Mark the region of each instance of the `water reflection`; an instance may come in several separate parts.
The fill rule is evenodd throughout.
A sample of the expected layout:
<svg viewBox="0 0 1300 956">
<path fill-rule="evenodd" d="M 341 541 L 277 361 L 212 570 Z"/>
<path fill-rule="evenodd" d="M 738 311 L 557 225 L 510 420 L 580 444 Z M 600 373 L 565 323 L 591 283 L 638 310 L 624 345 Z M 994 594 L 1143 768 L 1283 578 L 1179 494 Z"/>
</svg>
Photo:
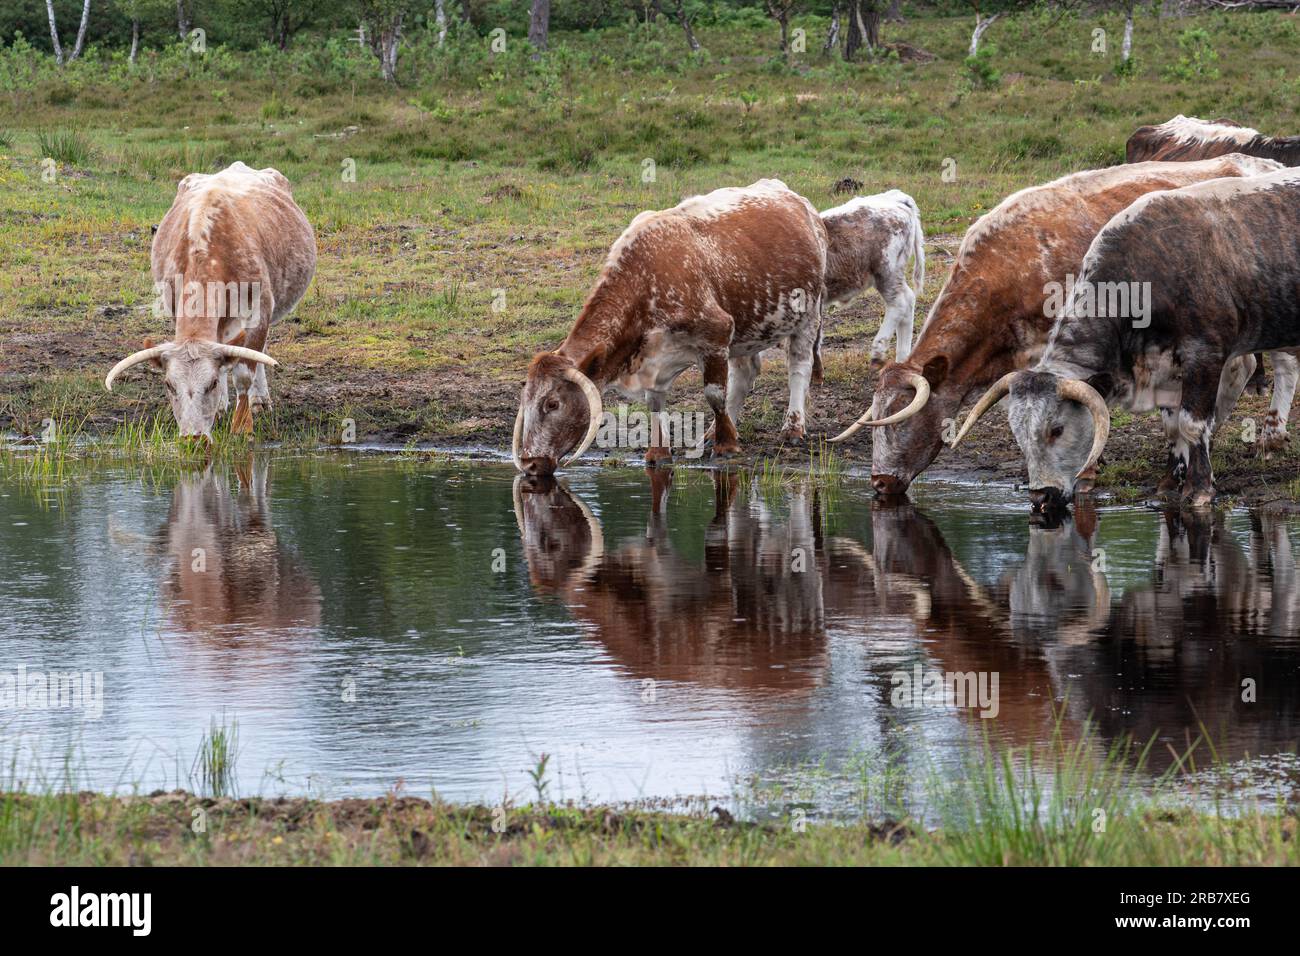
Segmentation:
<svg viewBox="0 0 1300 956">
<path fill-rule="evenodd" d="M 1014 744 L 1045 742 L 1061 712 L 1066 735 L 1077 736 L 1090 713 L 1105 738 L 1158 736 L 1157 768 L 1205 727 L 1226 759 L 1294 750 L 1300 726 L 1300 603 L 1294 566 L 1300 520 L 1234 510 L 1211 519 L 1126 507 L 1084 508 L 1057 526 L 1027 524 L 1013 490 L 999 486 L 920 486 L 914 501 L 879 501 L 850 478 L 835 487 L 753 481 L 735 472 L 576 470 L 565 484 L 526 485 L 498 466 L 361 455 L 264 456 L 195 473 L 141 473 L 115 465 L 71 480 L 48 502 L 0 476 L 0 672 L 32 667 L 105 672 L 103 719 L 36 711 L 0 716 L 0 751 L 28 731 L 47 766 L 58 766 L 71 741 L 85 757 L 85 786 L 182 786 L 200 737 L 222 713 L 240 722 L 242 792 L 302 792 L 321 785 L 333 796 L 383 793 L 401 779 L 410 792 L 485 801 L 530 793 L 529 768 L 550 753 L 556 794 L 597 800 L 733 792 L 737 780 L 786 778 L 789 766 L 815 766 L 820 781 L 864 755 L 897 760 L 907 779 L 956 771 L 986 732 Z M 998 716 L 983 720 L 977 708 L 893 706 L 894 679 L 914 670 L 999 674 Z M 1254 702 L 1243 700 L 1243 680 L 1254 681 Z"/>
<path fill-rule="evenodd" d="M 561 599 L 628 674 L 640 679 L 689 681 L 704 686 L 751 690 L 806 690 L 819 682 L 827 664 L 820 574 L 805 571 L 824 558 L 817 495 L 791 494 L 787 516 L 776 518 L 764 505 L 739 497 L 739 475 L 714 472 L 714 513 L 705 532 L 703 555 L 683 556 L 672 542 L 665 509 L 673 472 L 651 469 L 651 507 L 643 533 L 606 545 L 602 528 L 588 506 L 554 481 L 541 484 L 516 479 L 516 510 L 531 581 L 536 591 Z"/>
<path fill-rule="evenodd" d="M 732 473 L 713 473 L 714 507 L 701 556 L 680 554 L 668 532 L 666 516 L 672 473 L 651 471 L 651 501 L 644 532 L 607 545 L 600 523 L 588 506 L 561 485 L 515 483 L 517 517 L 534 589 L 562 602 L 629 675 L 745 690 L 808 690 L 827 682 L 832 641 L 853 636 L 866 648 L 861 674 L 887 725 L 910 722 L 916 715 L 890 707 L 890 691 L 899 672 L 919 662 L 926 670 L 999 675 L 998 715 L 985 726 L 975 706 L 952 710 L 964 723 L 1020 745 L 1044 741 L 1058 724 L 1068 739 L 1079 735 L 1090 716 L 1110 741 L 1125 733 L 1182 747 L 1203 732 L 1228 759 L 1296 748 L 1300 609 L 1290 525 L 1281 517 L 1252 514 L 1247 539 L 1226 530 L 1223 517 L 1162 512 L 1151 573 L 1115 592 L 1108 578 L 1109 550 L 1098 545 L 1102 518 L 1091 504 L 1082 502 L 1071 520 L 1030 523 L 1022 555 L 982 582 L 966 569 L 934 521 L 907 500 L 871 503 L 869 548 L 850 535 L 826 533 L 820 493 L 804 485 L 787 491 L 780 514 Z M 1120 537 L 1128 578 L 1141 557 Z M 1152 759 L 1157 768 L 1174 759 L 1169 746 L 1160 746 Z M 1242 700 L 1245 680 L 1254 681 L 1256 700 Z M 899 654 L 898 635 L 909 638 Z"/>
</svg>

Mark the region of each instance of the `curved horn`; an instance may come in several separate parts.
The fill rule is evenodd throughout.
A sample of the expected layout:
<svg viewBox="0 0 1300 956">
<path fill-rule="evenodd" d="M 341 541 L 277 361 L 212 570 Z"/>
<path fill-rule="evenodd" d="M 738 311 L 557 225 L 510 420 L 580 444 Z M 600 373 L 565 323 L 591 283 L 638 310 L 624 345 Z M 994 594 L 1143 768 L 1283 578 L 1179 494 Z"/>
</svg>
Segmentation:
<svg viewBox="0 0 1300 956">
<path fill-rule="evenodd" d="M 521 457 L 522 436 L 524 420 L 524 407 L 521 399 L 514 425 L 512 444 L 512 456 L 515 467 L 520 472 L 524 471 L 522 464 Z"/>
<path fill-rule="evenodd" d="M 580 457 L 592 444 L 600 424 L 603 409 L 600 392 L 589 378 L 575 368 L 566 368 L 563 373 L 564 378 L 580 387 L 588 400 L 590 419 L 588 429 L 582 441 L 574 452 L 562 462 L 558 463 L 558 467 L 565 467 Z"/>
<path fill-rule="evenodd" d="M 871 408 L 846 430 L 829 440 L 833 443 L 842 441 L 853 435 L 864 426 L 879 427 L 896 424 L 919 413 L 929 400 L 931 392 L 930 384 L 920 373 L 910 373 L 908 380 L 916 392 L 912 402 L 902 410 L 879 420 L 873 420 Z"/>
<path fill-rule="evenodd" d="M 979 400 L 968 416 L 962 427 L 950 447 L 955 448 L 981 417 L 999 401 L 1009 393 L 1012 379 L 1016 373 L 1010 371 L 990 387 Z"/>
<path fill-rule="evenodd" d="M 257 350 L 241 346 L 237 346 L 225 343 L 216 343 L 216 348 L 218 352 L 231 358 L 246 360 L 268 365 L 273 368 L 277 366 L 278 362 L 267 354 Z"/>
<path fill-rule="evenodd" d="M 591 545 L 590 550 L 580 566 L 571 573 L 570 577 L 577 580 L 586 580 L 599 567 L 605 551 L 603 532 L 599 521 L 580 496 L 572 493 L 567 487 L 563 489 L 580 510 L 588 527 Z"/>
<path fill-rule="evenodd" d="M 116 364 L 107 375 L 104 382 L 106 390 L 111 391 L 114 380 L 124 371 L 136 365 L 161 355 L 173 348 L 174 344 L 170 342 L 165 342 L 136 352 Z"/>
<path fill-rule="evenodd" d="M 1075 401 L 1085 406 L 1091 412 L 1094 430 L 1092 445 L 1087 459 L 1079 474 L 1093 466 L 1100 456 L 1108 439 L 1110 424 L 1110 414 L 1108 406 L 1099 392 L 1086 382 L 1076 379 L 1067 379 L 1060 382 L 1058 386 L 1058 395 L 1063 398 Z"/>
</svg>

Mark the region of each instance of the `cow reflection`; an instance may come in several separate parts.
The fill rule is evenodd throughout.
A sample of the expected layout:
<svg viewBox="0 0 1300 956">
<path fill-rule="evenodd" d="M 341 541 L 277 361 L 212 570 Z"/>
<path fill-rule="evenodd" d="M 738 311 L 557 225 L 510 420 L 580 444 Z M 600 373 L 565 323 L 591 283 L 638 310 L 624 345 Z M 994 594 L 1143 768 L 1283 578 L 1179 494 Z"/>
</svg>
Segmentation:
<svg viewBox="0 0 1300 956">
<path fill-rule="evenodd" d="M 588 623 L 609 654 L 635 678 L 688 681 L 705 686 L 762 691 L 802 691 L 819 684 L 827 664 L 818 567 L 820 522 L 816 495 L 792 495 L 788 515 L 778 516 L 756 497 L 740 493 L 741 480 L 734 474 L 715 473 L 715 513 L 705 533 L 704 563 L 681 556 L 668 536 L 663 507 L 672 479 L 670 470 L 650 470 L 653 502 L 644 535 L 628 538 L 607 549 L 599 522 L 585 504 L 554 482 L 535 487 L 516 481 L 516 511 L 533 588 L 564 600 L 578 620 Z"/>
<path fill-rule="evenodd" d="M 283 544 L 271 523 L 268 462 L 251 459 L 234 469 L 238 492 L 232 495 L 227 473 L 211 465 L 200 475 L 181 479 L 175 487 L 168 515 L 158 534 L 168 566 L 164 587 L 168 606 L 167 617 L 171 628 L 202 639 L 210 648 L 240 650 L 280 650 L 282 639 L 315 629 L 320 621 L 321 592 L 295 552 Z"/>
<path fill-rule="evenodd" d="M 1300 593 L 1296 592 L 1295 549 L 1285 521 L 1273 516 L 1252 514 L 1249 531 L 1239 537 L 1225 529 L 1223 518 L 1168 512 L 1163 517 L 1151 584 L 1129 590 L 1090 641 L 1059 648 L 1055 658 L 1071 694 L 1087 701 L 1106 737 L 1128 732 L 1143 742 L 1155 736 L 1165 742 L 1153 752 L 1160 767 L 1202 733 L 1207 734 L 1220 756 L 1229 759 L 1294 749 L 1300 736 L 1300 691 L 1294 678 L 1300 663 Z M 1199 760 L 1204 762 L 1209 749 L 1201 746 Z"/>
</svg>

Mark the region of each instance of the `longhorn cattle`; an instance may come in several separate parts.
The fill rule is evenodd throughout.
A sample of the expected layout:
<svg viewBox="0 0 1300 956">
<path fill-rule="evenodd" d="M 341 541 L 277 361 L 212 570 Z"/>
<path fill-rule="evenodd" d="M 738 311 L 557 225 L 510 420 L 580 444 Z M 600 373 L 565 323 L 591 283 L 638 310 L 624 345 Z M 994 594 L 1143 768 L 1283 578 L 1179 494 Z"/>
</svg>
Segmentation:
<svg viewBox="0 0 1300 956">
<path fill-rule="evenodd" d="M 1010 395 L 1008 419 L 1028 465 L 1030 494 L 1036 510 L 1071 500 L 1076 477 L 1097 462 L 1109 435 L 1111 404 L 1137 411 L 1177 406 L 1176 437 L 1170 456 L 1171 471 L 1188 503 L 1202 506 L 1214 498 L 1209 449 L 1216 419 L 1236 402 L 1224 371 L 1233 358 L 1300 344 L 1300 169 L 1284 169 L 1256 177 L 1213 181 L 1144 196 L 1113 219 L 1095 238 L 1084 260 L 1079 278 L 1039 362 L 1031 369 L 1005 375 L 976 403 L 958 439 L 998 400 Z M 1108 293 L 1126 289 L 1138 294 L 1145 288 L 1149 305 L 1138 320 Z M 1234 385 L 1238 395 L 1245 377 Z"/>
<path fill-rule="evenodd" d="M 600 276 L 569 334 L 556 350 L 538 354 L 530 364 L 515 424 L 512 454 L 519 471 L 542 476 L 581 456 L 594 440 L 601 419 L 601 394 L 612 385 L 629 398 L 646 402 L 653 416 L 648 463 L 671 458 L 659 423 L 668 387 L 688 366 L 697 365 L 702 369 L 705 397 L 714 414 L 714 454 L 725 455 L 739 452 L 735 423 L 758 372 L 761 351 L 784 342 L 788 353 L 790 397 L 783 436 L 796 441 L 804 436 L 806 393 L 811 377 L 824 297 L 827 231 L 813 206 L 777 180 L 761 180 L 745 188 L 727 188 L 687 199 L 672 209 L 639 213 L 612 247 Z"/>
<path fill-rule="evenodd" d="M 872 346 L 871 361 L 873 365 L 883 365 L 890 340 L 896 340 L 896 359 L 903 362 L 911 351 L 916 293 L 924 284 L 925 265 L 924 240 L 919 210 L 913 198 L 896 188 L 876 195 L 855 198 L 844 204 L 822 212 L 821 217 L 826 226 L 829 244 L 826 277 L 827 305 L 838 305 L 849 301 L 873 285 L 885 300 L 885 314 Z M 913 262 L 910 287 L 906 270 L 908 259 Z"/>
<path fill-rule="evenodd" d="M 842 441 L 866 425 L 873 427 L 872 482 L 878 494 L 901 494 L 939 454 L 963 403 L 1010 371 L 1027 366 L 1041 354 L 1054 320 L 1048 305 L 1051 285 L 1064 286 L 1078 269 L 1092 239 L 1112 217 L 1142 195 L 1216 178 L 1249 176 L 1280 168 L 1269 160 L 1235 155 L 1194 163 L 1145 163 L 1077 173 L 1013 194 L 980 219 L 966 232 L 952 270 L 922 327 L 917 343 L 907 361 L 886 364 L 878 379 L 872 406 L 865 415 L 833 440 Z"/>
<path fill-rule="evenodd" d="M 164 386 L 182 437 L 210 439 L 215 417 L 228 406 L 227 372 L 233 372 L 237 401 L 230 429 L 235 433 L 251 433 L 253 410 L 271 407 L 266 368 L 277 364 L 264 350 L 271 324 L 290 312 L 302 297 L 315 271 L 316 253 L 314 231 L 293 198 L 288 180 L 273 168 L 255 170 L 238 161 L 217 174 L 190 174 L 179 182 L 174 202 L 155 232 L 152 248 L 152 269 L 159 310 L 176 319 L 173 339 L 157 345 L 146 339 L 145 348 L 125 358 L 108 373 L 104 385 L 111 391 L 114 380 L 130 367 L 147 361 L 164 371 Z"/>
<path fill-rule="evenodd" d="M 1256 130 L 1225 119 L 1207 121 L 1181 115 L 1159 125 L 1141 127 L 1131 135 L 1126 145 L 1126 163 L 1152 161 L 1195 161 L 1236 153 L 1270 159 L 1287 166 L 1300 166 L 1300 136 L 1276 137 L 1262 135 Z"/>
<path fill-rule="evenodd" d="M 1181 115 L 1157 126 L 1142 127 L 1131 136 L 1126 146 L 1127 163 L 1157 160 L 1170 161 L 1194 161 L 1212 158 L 1235 152 L 1274 160 L 1286 166 L 1300 166 L 1300 137 L 1270 137 L 1226 119 L 1211 122 Z M 1290 352 L 1276 352 L 1271 355 L 1274 371 L 1272 402 L 1260 447 L 1267 452 L 1280 447 L 1287 441 L 1285 428 L 1300 375 L 1300 360 Z M 1251 394 L 1262 394 L 1266 388 L 1263 355 L 1255 355 L 1256 370 L 1246 385 Z"/>
</svg>

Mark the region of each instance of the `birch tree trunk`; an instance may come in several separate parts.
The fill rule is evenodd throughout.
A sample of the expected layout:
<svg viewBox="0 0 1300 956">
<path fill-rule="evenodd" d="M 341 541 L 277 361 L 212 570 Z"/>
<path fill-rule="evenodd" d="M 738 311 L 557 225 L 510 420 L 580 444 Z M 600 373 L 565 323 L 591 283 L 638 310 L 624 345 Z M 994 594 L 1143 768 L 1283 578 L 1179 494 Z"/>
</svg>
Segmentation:
<svg viewBox="0 0 1300 956">
<path fill-rule="evenodd" d="M 129 57 L 129 62 L 134 65 L 137 59 L 139 43 L 139 19 L 132 19 L 132 40 Z"/>
<path fill-rule="evenodd" d="M 980 17 L 977 13 L 976 20 L 976 24 L 972 36 L 968 55 L 972 57 L 976 55 L 978 51 L 979 42 L 984 34 L 1002 14 L 1000 13 L 995 13 L 987 17 Z"/>
<path fill-rule="evenodd" d="M 435 5 L 435 20 L 437 28 L 437 45 L 441 48 L 444 44 L 448 28 L 445 8 L 445 0 L 436 0 Z"/>
<path fill-rule="evenodd" d="M 1130 7 L 1126 12 L 1125 26 L 1122 43 L 1121 54 L 1121 61 L 1126 62 L 1130 59 L 1134 26 L 1133 11 Z"/>
<path fill-rule="evenodd" d="M 676 0 L 675 12 L 675 16 L 684 33 L 689 49 L 693 52 L 697 52 L 701 49 L 700 44 L 694 34 L 690 20 L 685 10 L 685 0 Z"/>
<path fill-rule="evenodd" d="M 534 59 L 538 58 L 542 52 L 546 50 L 548 42 L 550 6 L 550 0 L 532 0 L 530 14 L 530 21 L 528 37 L 529 43 L 536 49 L 533 55 Z"/>
<path fill-rule="evenodd" d="M 57 64 L 62 66 L 64 62 L 64 57 L 63 52 L 59 38 L 56 21 L 56 16 L 53 5 L 53 0 L 46 0 L 47 11 L 50 29 L 52 44 Z"/>
<path fill-rule="evenodd" d="M 83 51 L 85 38 L 87 31 L 91 0 L 84 0 L 82 15 L 74 48 L 72 53 L 69 58 L 69 62 L 78 58 Z"/>
</svg>

